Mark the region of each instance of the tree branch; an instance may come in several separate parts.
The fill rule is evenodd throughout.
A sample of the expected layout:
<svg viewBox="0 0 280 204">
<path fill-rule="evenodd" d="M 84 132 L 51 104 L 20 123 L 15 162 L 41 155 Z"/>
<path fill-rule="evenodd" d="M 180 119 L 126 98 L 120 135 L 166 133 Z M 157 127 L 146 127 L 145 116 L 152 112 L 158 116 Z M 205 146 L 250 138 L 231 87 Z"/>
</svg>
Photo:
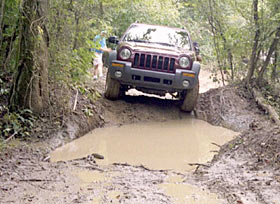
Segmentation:
<svg viewBox="0 0 280 204">
<path fill-rule="evenodd" d="M 260 106 L 268 113 L 271 118 L 276 124 L 280 126 L 280 120 L 279 116 L 275 110 L 274 111 L 273 107 L 268 104 L 267 104 L 266 100 L 262 97 L 262 95 L 258 90 L 254 88 L 253 91 L 254 97 L 259 106 Z"/>
<path fill-rule="evenodd" d="M 246 78 L 246 85 L 248 85 L 251 83 L 251 79 L 254 74 L 256 62 L 257 61 L 257 57 L 256 55 L 259 42 L 260 34 L 259 16 L 258 13 L 258 0 L 253 0 L 253 10 L 254 14 L 255 30 L 256 28 L 255 34 L 253 46 L 251 55 L 250 59 L 248 72 Z"/>
</svg>

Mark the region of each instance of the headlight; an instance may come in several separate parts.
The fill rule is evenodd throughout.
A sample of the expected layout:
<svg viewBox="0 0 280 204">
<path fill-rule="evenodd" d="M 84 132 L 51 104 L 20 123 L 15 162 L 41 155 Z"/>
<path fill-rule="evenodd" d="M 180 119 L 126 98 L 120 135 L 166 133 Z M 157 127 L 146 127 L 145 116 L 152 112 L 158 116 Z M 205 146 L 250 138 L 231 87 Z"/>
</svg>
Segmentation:
<svg viewBox="0 0 280 204">
<path fill-rule="evenodd" d="M 123 49 L 122 49 L 119 55 L 121 58 L 121 59 L 125 60 L 129 59 L 131 55 L 131 51 L 129 49 L 125 48 Z"/>
<path fill-rule="evenodd" d="M 190 62 L 188 58 L 189 57 L 181 57 L 179 60 L 179 65 L 183 68 L 187 68 L 189 66 Z"/>
</svg>

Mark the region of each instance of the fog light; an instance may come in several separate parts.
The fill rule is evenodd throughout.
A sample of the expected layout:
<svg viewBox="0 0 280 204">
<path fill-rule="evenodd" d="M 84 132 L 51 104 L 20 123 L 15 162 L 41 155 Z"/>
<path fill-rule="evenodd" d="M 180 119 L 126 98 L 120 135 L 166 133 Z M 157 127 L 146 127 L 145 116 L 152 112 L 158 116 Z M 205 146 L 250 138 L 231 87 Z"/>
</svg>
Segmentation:
<svg viewBox="0 0 280 204">
<path fill-rule="evenodd" d="M 188 80 L 184 80 L 182 83 L 182 84 L 185 88 L 189 87 L 190 84 Z"/>
<path fill-rule="evenodd" d="M 122 72 L 120 71 L 116 71 L 115 74 L 116 79 L 117 78 L 121 78 L 122 76 Z"/>
</svg>

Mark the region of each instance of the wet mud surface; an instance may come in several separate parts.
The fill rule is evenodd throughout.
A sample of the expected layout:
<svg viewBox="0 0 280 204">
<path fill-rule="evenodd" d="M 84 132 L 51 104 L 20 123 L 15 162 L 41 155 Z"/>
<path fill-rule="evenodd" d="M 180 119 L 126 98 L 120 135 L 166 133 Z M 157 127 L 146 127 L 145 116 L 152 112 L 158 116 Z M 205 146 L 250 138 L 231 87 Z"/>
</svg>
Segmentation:
<svg viewBox="0 0 280 204">
<path fill-rule="evenodd" d="M 65 162 L 59 162 L 53 163 L 47 162 L 43 162 L 40 154 L 32 154 L 32 157 L 20 157 L 20 153 L 31 155 L 28 147 L 18 150 L 21 152 L 14 152 L 6 156 L 7 158 L 6 162 L 7 166 L 1 166 L 2 177 L 1 182 L 1 203 L 88 203 L 93 204 L 98 203 L 146 203 L 151 204 L 180 203 L 206 203 L 206 201 L 211 201 L 211 203 L 223 203 L 216 195 L 205 189 L 195 187 L 195 181 L 187 174 L 174 171 L 160 170 L 150 170 L 143 166 L 134 166 L 127 164 L 98 165 L 90 156 Z M 28 162 L 22 163 L 18 163 L 19 160 Z"/>
<path fill-rule="evenodd" d="M 62 133 L 58 133 L 58 137 L 52 137 L 47 141 L 25 145 L 0 153 L 0 203 L 132 203 L 172 203 L 176 204 L 187 203 L 226 203 L 251 204 L 259 203 L 280 204 L 280 178 L 279 172 L 280 168 L 280 129 L 272 124 L 269 119 L 256 105 L 246 91 L 236 87 L 230 86 L 207 90 L 217 86 L 210 81 L 207 74 L 200 75 L 204 78 L 203 92 L 200 96 L 195 113 L 191 115 L 180 111 L 178 102 L 169 98 L 163 99 L 141 95 L 133 96 L 129 95 L 118 101 L 111 101 L 101 98 L 91 105 L 95 115 L 82 125 L 82 119 L 77 117 L 68 122 L 66 130 Z M 124 155 L 124 160 L 120 161 L 117 156 L 109 162 L 102 164 L 106 159 L 106 151 L 100 152 L 105 159 L 100 161 L 92 151 L 65 161 L 51 162 L 50 152 L 60 146 L 67 143 L 80 134 L 91 128 L 102 127 L 109 128 L 122 128 L 129 125 L 133 132 L 137 130 L 133 125 L 139 124 L 163 124 L 173 121 L 185 121 L 194 117 L 204 120 L 213 125 L 221 126 L 240 132 L 233 140 L 229 139 L 220 143 L 211 139 L 208 143 L 209 148 L 205 154 L 211 153 L 214 157 L 211 162 L 201 161 L 189 161 L 185 163 L 194 163 L 191 169 L 169 168 L 157 165 L 153 168 L 147 164 L 122 162 L 135 155 Z M 102 94 L 104 90 L 104 78 L 94 82 L 95 90 Z M 112 133 L 108 133 L 107 139 L 113 142 L 112 136 L 117 131 L 113 129 Z M 169 158 L 160 152 L 162 163 Z M 77 109 L 86 101 L 79 99 Z M 199 126 L 197 129 L 208 131 L 208 127 Z M 110 145 L 116 148 L 118 140 Z M 106 146 L 103 141 L 103 150 Z M 199 147 L 194 144 L 192 148 Z"/>
</svg>

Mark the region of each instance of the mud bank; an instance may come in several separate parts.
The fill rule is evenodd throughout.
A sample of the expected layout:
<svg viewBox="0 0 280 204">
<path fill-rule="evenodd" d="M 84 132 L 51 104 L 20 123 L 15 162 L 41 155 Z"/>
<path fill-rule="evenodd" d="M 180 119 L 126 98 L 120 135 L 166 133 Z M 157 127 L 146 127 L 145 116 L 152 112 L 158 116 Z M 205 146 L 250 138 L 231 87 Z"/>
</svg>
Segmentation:
<svg viewBox="0 0 280 204">
<path fill-rule="evenodd" d="M 205 120 L 212 124 L 218 125 L 236 130 L 243 131 L 240 135 L 225 145 L 221 147 L 219 154 L 215 156 L 209 167 L 201 166 L 196 173 L 198 181 L 205 185 L 213 191 L 218 193 L 222 193 L 229 203 L 259 203 L 280 204 L 280 182 L 279 178 L 280 160 L 280 128 L 271 122 L 269 116 L 264 113 L 257 105 L 252 98 L 246 91 L 239 87 L 229 86 L 211 90 L 204 94 L 201 94 L 196 112 L 197 117 Z"/>
</svg>

